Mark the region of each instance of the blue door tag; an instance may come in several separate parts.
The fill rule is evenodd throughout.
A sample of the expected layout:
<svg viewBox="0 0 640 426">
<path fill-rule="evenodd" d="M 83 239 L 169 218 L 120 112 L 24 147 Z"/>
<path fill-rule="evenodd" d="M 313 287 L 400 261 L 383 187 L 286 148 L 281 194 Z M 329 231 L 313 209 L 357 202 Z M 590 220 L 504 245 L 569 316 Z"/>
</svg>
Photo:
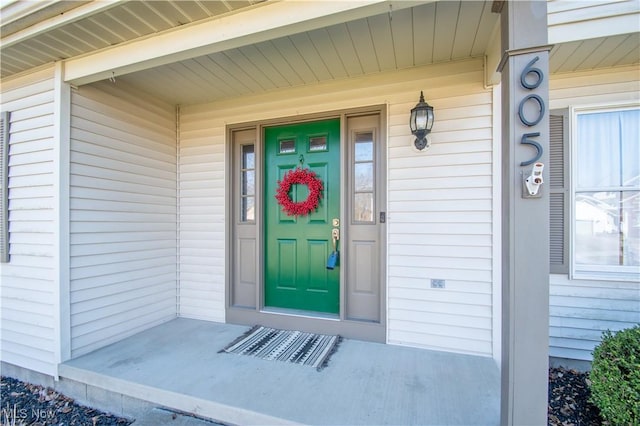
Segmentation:
<svg viewBox="0 0 640 426">
<path fill-rule="evenodd" d="M 333 270 L 337 265 L 339 258 L 339 252 L 334 250 L 329 256 L 328 259 L 327 263 L 326 268 L 330 270 Z"/>
</svg>

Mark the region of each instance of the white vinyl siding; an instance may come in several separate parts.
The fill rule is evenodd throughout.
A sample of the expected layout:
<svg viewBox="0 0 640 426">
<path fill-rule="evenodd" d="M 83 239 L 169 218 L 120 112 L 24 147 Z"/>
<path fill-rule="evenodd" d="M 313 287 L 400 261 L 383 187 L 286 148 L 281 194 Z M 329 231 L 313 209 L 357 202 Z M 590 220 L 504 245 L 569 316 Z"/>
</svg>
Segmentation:
<svg viewBox="0 0 640 426">
<path fill-rule="evenodd" d="M 1 357 L 2 361 L 50 375 L 56 374 L 55 347 L 54 255 L 55 247 L 54 224 L 54 205 L 55 201 L 53 176 L 54 160 L 53 148 L 54 134 L 54 71 L 52 66 L 15 79 L 2 82 L 2 111 L 11 111 L 8 160 L 8 201 L 10 262 L 0 264 L 1 302 Z"/>
<path fill-rule="evenodd" d="M 83 86 L 72 92 L 71 120 L 70 187 L 70 261 L 71 357 L 78 356 L 175 317 L 176 305 L 177 242 L 175 112 L 174 108 L 130 88 L 110 83 Z"/>
<path fill-rule="evenodd" d="M 210 114 L 198 115 L 182 110 L 180 124 L 179 176 L 180 184 L 180 237 L 179 314 L 184 317 L 224 322 L 225 316 L 225 125 L 218 120 L 212 119 Z"/>
<path fill-rule="evenodd" d="M 483 89 L 481 70 L 474 74 L 453 71 L 447 79 L 431 78 L 415 86 L 425 90 L 425 100 L 435 108 L 435 123 L 433 127 L 431 149 L 421 154 L 408 147 L 412 140 L 408 126 L 409 110 L 417 100 L 417 92 L 405 102 L 390 106 L 388 193 L 389 206 L 388 293 L 389 341 L 433 349 L 492 355 L 492 292 L 494 275 L 492 269 L 492 113 L 492 93 Z M 430 289 L 430 279 L 445 280 L 445 289 Z M 466 82 L 463 90 L 455 84 L 462 79 Z"/>
<path fill-rule="evenodd" d="M 553 74 L 550 79 L 549 88 L 550 109 L 559 109 L 574 106 L 597 105 L 609 105 L 637 101 L 640 96 L 640 82 L 637 66 L 625 66 L 601 70 Z"/>
<path fill-rule="evenodd" d="M 550 279 L 550 356 L 583 360 L 591 360 L 593 348 L 598 344 L 603 330 L 618 330 L 640 324 L 640 283 L 590 280 L 570 280 L 567 274 L 551 274 Z M 553 109 L 590 106 L 612 106 L 636 102 L 640 102 L 640 80 L 636 65 L 602 70 L 552 75 L 550 81 L 550 104 Z"/>
<path fill-rule="evenodd" d="M 589 43 L 589 39 L 600 37 L 622 35 L 618 40 L 618 44 L 623 43 L 632 48 L 634 44 L 633 38 L 638 36 L 633 34 L 638 32 L 638 19 L 640 19 L 640 3 L 636 0 L 615 0 L 585 1 L 547 0 L 547 17 L 549 32 L 549 43 L 553 44 L 566 42 Z"/>
<path fill-rule="evenodd" d="M 557 357 L 591 361 L 593 349 L 600 341 L 603 331 L 608 330 L 615 331 L 632 327 L 640 323 L 640 285 L 636 282 L 624 282 L 581 280 L 569 280 L 567 275 L 552 274 L 550 278 L 550 329 L 549 334 L 550 356 Z"/>
<path fill-rule="evenodd" d="M 8 241 L 8 153 L 9 127 L 10 115 L 8 111 L 2 111 L 0 114 L 0 263 L 4 263 L 8 261 L 9 257 L 8 252 L 9 248 Z"/>
<path fill-rule="evenodd" d="M 276 96 L 268 95 L 182 108 L 180 131 L 180 316 L 223 321 L 225 305 L 225 124 L 245 122 L 249 119 L 263 120 L 385 103 L 389 106 L 388 153 L 388 274 L 387 281 L 388 339 L 390 343 L 492 356 L 492 298 L 493 292 L 492 249 L 492 93 L 483 88 L 482 61 L 469 60 L 285 91 Z M 421 88 L 425 91 L 425 99 L 436 108 L 432 147 L 427 152 L 415 153 L 408 123 L 410 110 L 417 102 Z M 446 289 L 430 289 L 430 278 L 446 279 Z"/>
</svg>

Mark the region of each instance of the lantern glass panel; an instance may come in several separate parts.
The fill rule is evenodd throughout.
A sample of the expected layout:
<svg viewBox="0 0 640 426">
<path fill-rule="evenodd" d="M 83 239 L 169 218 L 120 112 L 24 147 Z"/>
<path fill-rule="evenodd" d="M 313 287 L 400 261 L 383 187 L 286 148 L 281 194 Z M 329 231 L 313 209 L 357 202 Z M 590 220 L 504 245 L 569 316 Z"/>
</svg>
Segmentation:
<svg viewBox="0 0 640 426">
<path fill-rule="evenodd" d="M 424 130 L 427 128 L 427 124 L 428 120 L 427 111 L 423 109 L 416 111 L 416 126 L 417 130 Z"/>
</svg>

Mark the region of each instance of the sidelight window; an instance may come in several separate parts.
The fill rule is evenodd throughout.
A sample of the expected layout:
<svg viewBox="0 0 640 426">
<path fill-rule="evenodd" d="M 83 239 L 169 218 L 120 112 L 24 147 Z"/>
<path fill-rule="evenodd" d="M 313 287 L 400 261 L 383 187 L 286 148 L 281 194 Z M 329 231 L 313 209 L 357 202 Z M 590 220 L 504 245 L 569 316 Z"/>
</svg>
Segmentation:
<svg viewBox="0 0 640 426">
<path fill-rule="evenodd" d="M 375 164 L 373 131 L 355 133 L 353 164 L 353 220 L 357 223 L 374 223 L 375 184 L 374 177 Z"/>
<path fill-rule="evenodd" d="M 250 144 L 241 146 L 241 189 L 240 194 L 241 210 L 241 222 L 250 222 L 255 221 L 255 182 L 256 178 L 255 161 L 255 148 L 253 144 Z"/>
</svg>

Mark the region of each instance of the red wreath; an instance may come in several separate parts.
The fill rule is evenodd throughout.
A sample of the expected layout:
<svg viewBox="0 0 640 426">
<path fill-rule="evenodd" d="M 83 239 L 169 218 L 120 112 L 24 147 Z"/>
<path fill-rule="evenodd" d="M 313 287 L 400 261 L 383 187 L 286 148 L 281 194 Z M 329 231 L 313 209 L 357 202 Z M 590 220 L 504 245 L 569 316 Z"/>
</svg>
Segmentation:
<svg viewBox="0 0 640 426">
<path fill-rule="evenodd" d="M 303 216 L 309 214 L 317 209 L 323 188 L 323 182 L 317 177 L 316 173 L 307 169 L 296 168 L 287 172 L 281 181 L 278 181 L 278 186 L 275 197 L 285 213 L 290 216 Z M 302 184 L 307 186 L 309 193 L 306 200 L 299 202 L 293 202 L 289 195 L 289 192 L 293 184 Z"/>
</svg>

